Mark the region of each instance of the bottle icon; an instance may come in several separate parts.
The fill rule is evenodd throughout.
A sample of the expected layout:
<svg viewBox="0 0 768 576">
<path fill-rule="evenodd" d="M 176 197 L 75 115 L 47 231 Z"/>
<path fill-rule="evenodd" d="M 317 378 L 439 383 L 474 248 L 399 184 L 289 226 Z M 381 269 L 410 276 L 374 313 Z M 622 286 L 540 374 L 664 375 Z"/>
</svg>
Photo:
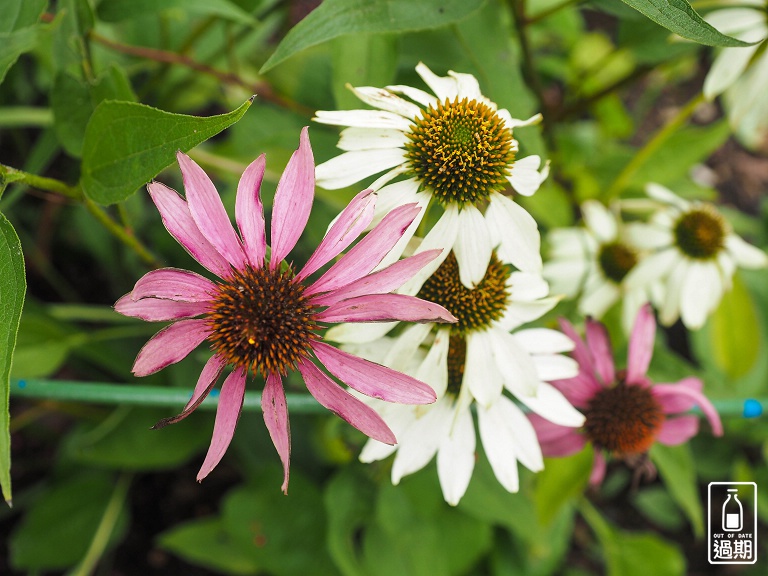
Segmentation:
<svg viewBox="0 0 768 576">
<path fill-rule="evenodd" d="M 741 502 L 738 499 L 738 489 L 727 489 L 728 496 L 722 507 L 722 522 L 723 530 L 731 532 L 741 531 L 743 526 L 743 510 Z"/>
</svg>

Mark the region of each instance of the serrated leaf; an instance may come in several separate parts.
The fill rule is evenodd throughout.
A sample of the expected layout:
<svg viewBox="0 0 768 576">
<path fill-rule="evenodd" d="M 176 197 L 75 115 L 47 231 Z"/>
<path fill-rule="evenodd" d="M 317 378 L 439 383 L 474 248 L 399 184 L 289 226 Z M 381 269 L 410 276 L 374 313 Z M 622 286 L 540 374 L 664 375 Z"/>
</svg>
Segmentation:
<svg viewBox="0 0 768 576">
<path fill-rule="evenodd" d="M 745 375 L 752 369 L 758 356 L 763 341 L 758 321 L 758 315 L 751 295 L 745 286 L 739 274 L 735 274 L 732 289 L 724 294 L 720 304 L 709 321 L 710 344 L 714 361 L 719 368 L 732 379 Z"/>
<path fill-rule="evenodd" d="M 86 196 L 98 203 L 107 205 L 123 201 L 152 178 L 175 161 L 175 151 L 180 150 L 185 152 L 237 122 L 246 112 L 253 100 L 249 100 L 230 113 L 205 118 L 171 113 L 137 103 L 114 101 L 105 101 L 98 105 L 86 127 L 83 154 L 81 184 Z"/>
<path fill-rule="evenodd" d="M 485 0 L 421 0 L 417 2 L 410 0 L 378 0 L 374 2 L 367 0 L 325 0 L 322 4 L 291 29 L 262 68 L 260 74 L 266 72 L 291 56 L 308 48 L 322 43 L 345 34 L 364 33 L 406 32 L 440 27 L 460 20 L 481 7 Z"/>
<path fill-rule="evenodd" d="M 683 37 L 708 46 L 726 46 L 733 47 L 750 45 L 749 44 L 723 34 L 707 23 L 696 12 L 686 0 L 621 0 L 626 4 L 640 12 L 656 23 L 673 32 Z"/>
<path fill-rule="evenodd" d="M 159 536 L 158 545 L 190 562 L 229 574 L 251 575 L 258 573 L 259 565 L 238 544 L 226 530 L 222 518 L 208 518 L 180 524 Z"/>
<path fill-rule="evenodd" d="M 702 508 L 698 493 L 694 461 L 689 446 L 685 444 L 678 446 L 668 446 L 657 444 L 650 450 L 650 456 L 671 496 L 686 515 L 692 525 L 694 534 L 697 538 L 703 535 L 704 525 Z"/>
<path fill-rule="evenodd" d="M 21 245 L 17 235 L 9 221 L 0 212 L 0 485 L 4 499 L 11 502 L 11 479 L 10 475 L 11 457 L 9 426 L 10 422 L 9 409 L 10 374 L 18 329 L 26 291 L 25 268 Z"/>
<path fill-rule="evenodd" d="M 99 5 L 97 11 L 99 18 L 106 22 L 115 22 L 159 13 L 171 9 L 177 9 L 198 14 L 218 16 L 236 22 L 248 25 L 256 25 L 256 20 L 236 4 L 227 0 L 164 0 L 160 3 L 156 0 L 104 0 Z"/>
</svg>

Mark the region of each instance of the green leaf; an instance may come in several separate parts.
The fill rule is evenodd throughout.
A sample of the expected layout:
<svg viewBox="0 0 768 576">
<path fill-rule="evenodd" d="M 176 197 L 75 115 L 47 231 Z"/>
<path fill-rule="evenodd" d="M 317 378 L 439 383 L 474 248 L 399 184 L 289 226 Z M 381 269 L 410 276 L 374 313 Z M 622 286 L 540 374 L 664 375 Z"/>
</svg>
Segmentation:
<svg viewBox="0 0 768 576">
<path fill-rule="evenodd" d="M 0 12 L 3 16 L 0 20 L 0 33 L 5 33 L 31 26 L 37 22 L 40 16 L 45 10 L 49 0 L 0 0 Z"/>
<path fill-rule="evenodd" d="M 195 454 L 203 450 L 210 440 L 211 427 L 203 425 L 194 426 L 194 422 L 206 422 L 203 416 L 195 414 L 181 423 L 158 430 L 151 430 L 152 426 L 161 419 L 173 414 L 164 409 L 142 409 L 119 407 L 108 417 L 96 425 L 83 425 L 67 438 L 65 449 L 68 456 L 77 461 L 87 465 L 137 471 L 166 469 L 179 466 Z"/>
<path fill-rule="evenodd" d="M 10 222 L 0 212 L 0 331 L 0 393 L 0 485 L 4 499 L 10 503 L 11 499 L 11 479 L 10 475 L 11 459 L 9 426 L 10 422 L 9 408 L 10 375 L 20 318 L 25 296 L 26 286 L 24 260 L 20 242 Z"/>
<path fill-rule="evenodd" d="M 0 84 L 4 79 L 6 74 L 10 68 L 21 55 L 32 50 L 37 44 L 40 31 L 40 26 L 31 26 L 9 33 L 0 33 Z"/>
<path fill-rule="evenodd" d="M 82 80 L 66 72 L 61 72 L 56 76 L 50 98 L 54 119 L 54 130 L 59 141 L 68 153 L 77 157 L 81 157 L 86 127 L 91 116 L 99 103 L 108 99 L 128 101 L 137 100 L 123 69 L 113 65 L 92 84 Z"/>
<path fill-rule="evenodd" d="M 384 86 L 391 83 L 396 72 L 398 51 L 396 36 L 387 34 L 351 34 L 336 38 L 333 43 L 332 87 L 337 109 L 351 109 L 360 108 L 361 102 L 346 86 Z"/>
<path fill-rule="evenodd" d="M 703 513 L 698 491 L 694 460 L 689 445 L 669 446 L 655 444 L 650 451 L 650 456 L 671 496 L 688 518 L 693 528 L 694 535 L 698 538 L 703 535 L 704 527 Z"/>
<path fill-rule="evenodd" d="M 699 16 L 687 1 L 683 0 L 621 0 L 626 4 L 637 10 L 658 24 L 683 37 L 705 45 L 714 46 L 745 46 L 749 44 L 723 34 L 707 23 Z"/>
<path fill-rule="evenodd" d="M 42 494 L 26 512 L 17 528 L 11 536 L 9 544 L 12 565 L 15 569 L 36 571 L 46 569 L 62 569 L 73 565 L 85 555 L 113 492 L 115 479 L 112 474 L 94 471 L 87 471 L 67 480 Z M 127 514 L 123 509 L 109 541 L 114 544 L 122 538 L 127 526 Z"/>
<path fill-rule="evenodd" d="M 252 575 L 258 573 L 259 565 L 234 540 L 231 534 L 227 532 L 222 518 L 208 518 L 180 524 L 165 533 L 161 534 L 157 542 L 159 546 L 179 556 L 192 563 L 207 567 L 214 570 L 230 574 Z"/>
<path fill-rule="evenodd" d="M 684 529 L 686 521 L 675 502 L 667 490 L 660 486 L 648 486 L 635 493 L 633 500 L 634 506 L 649 520 L 653 523 L 664 529 L 672 532 L 676 532 Z"/>
<path fill-rule="evenodd" d="M 264 73 L 296 53 L 345 34 L 362 33 L 404 32 L 435 28 L 458 21 L 475 11 L 483 4 L 484 0 L 422 0 L 418 2 L 411 0 L 378 0 L 374 2 L 367 0 L 325 0 L 322 4 L 291 29 L 259 72 Z"/>
<path fill-rule="evenodd" d="M 758 321 L 758 315 L 752 296 L 746 288 L 739 274 L 735 274 L 732 289 L 724 294 L 720 304 L 709 321 L 709 333 L 712 358 L 717 366 L 732 379 L 745 375 L 752 369 L 758 357 L 763 340 Z"/>
<path fill-rule="evenodd" d="M 176 10 L 198 14 L 217 16 L 246 25 L 254 25 L 258 22 L 249 14 L 236 4 L 227 0 L 163 0 L 159 2 L 155 0 L 104 0 L 98 5 L 97 12 L 100 19 L 106 22 L 114 22 L 152 15 L 168 10 Z"/>
<path fill-rule="evenodd" d="M 593 453 L 592 449 L 585 449 L 576 454 L 567 457 L 546 459 L 544 470 L 538 474 L 534 499 L 539 520 L 542 524 L 547 525 L 559 514 L 562 508 L 583 492 L 587 485 L 592 467 Z"/>
<path fill-rule="evenodd" d="M 170 113 L 137 103 L 113 101 L 105 101 L 98 105 L 86 128 L 84 144 L 81 182 L 85 194 L 94 201 L 103 204 L 113 204 L 124 200 L 161 171 L 175 161 L 175 151 L 180 150 L 185 152 L 237 122 L 246 112 L 253 100 L 250 99 L 231 113 L 205 118 Z"/>
<path fill-rule="evenodd" d="M 11 376 L 15 379 L 35 378 L 48 376 L 57 371 L 67 358 L 73 348 L 84 343 L 87 338 L 86 334 L 65 323 L 55 321 L 28 304 L 23 313 L 20 322 Z"/>
</svg>

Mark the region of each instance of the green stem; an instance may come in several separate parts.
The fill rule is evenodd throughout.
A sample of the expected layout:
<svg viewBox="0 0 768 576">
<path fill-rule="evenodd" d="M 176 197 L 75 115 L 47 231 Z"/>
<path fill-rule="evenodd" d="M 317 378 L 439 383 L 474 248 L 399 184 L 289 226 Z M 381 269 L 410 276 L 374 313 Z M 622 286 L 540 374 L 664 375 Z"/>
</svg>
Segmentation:
<svg viewBox="0 0 768 576">
<path fill-rule="evenodd" d="M 529 25 L 537 23 L 547 18 L 564 9 L 581 3 L 584 0 L 566 0 L 561 3 L 541 11 L 526 19 L 526 24 Z"/>
<path fill-rule="evenodd" d="M 0 107 L 0 128 L 31 127 L 44 127 L 52 125 L 53 121 L 53 115 L 50 108 L 41 108 L 21 106 Z"/>
<path fill-rule="evenodd" d="M 190 398 L 191 390 L 184 388 L 173 388 L 158 386 L 100 383 L 90 383 L 75 381 L 36 379 L 11 379 L 10 394 L 15 397 L 73 402 L 112 404 L 177 408 L 186 404 Z M 292 393 L 287 395 L 287 402 L 291 409 L 298 413 L 322 413 L 325 409 L 309 394 Z M 746 399 L 725 399 L 712 401 L 719 414 L 723 417 L 738 417 L 744 414 Z M 250 411 L 261 411 L 261 393 L 248 391 L 245 395 L 243 410 Z M 214 392 L 199 406 L 200 410 L 214 410 L 218 403 L 218 395 Z M 759 403 L 764 413 L 768 414 L 768 397 L 748 400 L 752 403 Z M 701 415 L 701 411 L 695 409 L 693 413 Z"/>
<path fill-rule="evenodd" d="M 644 165 L 653 154 L 676 132 L 684 125 L 695 110 L 704 100 L 703 94 L 698 94 L 682 108 L 674 118 L 657 132 L 637 153 L 625 167 L 603 196 L 605 201 L 609 201 L 619 195 L 627 186 L 639 168 Z"/>
<path fill-rule="evenodd" d="M 4 165 L 0 163 L 0 177 L 6 177 L 11 181 L 23 183 L 29 186 L 42 190 L 53 192 L 74 200 L 82 200 L 82 192 L 79 186 L 71 186 L 61 181 L 55 179 L 39 176 Z"/>
<path fill-rule="evenodd" d="M 111 233 L 121 242 L 136 252 L 136 253 L 145 263 L 154 268 L 160 268 L 162 265 L 150 251 L 134 236 L 128 232 L 117 223 L 99 206 L 89 199 L 85 198 L 83 202 L 87 210 Z"/>
<path fill-rule="evenodd" d="M 90 576 L 104 553 L 120 516 L 132 478 L 132 474 L 123 473 L 118 477 L 115 487 L 89 547 L 80 564 L 70 572 L 68 576 Z"/>
</svg>

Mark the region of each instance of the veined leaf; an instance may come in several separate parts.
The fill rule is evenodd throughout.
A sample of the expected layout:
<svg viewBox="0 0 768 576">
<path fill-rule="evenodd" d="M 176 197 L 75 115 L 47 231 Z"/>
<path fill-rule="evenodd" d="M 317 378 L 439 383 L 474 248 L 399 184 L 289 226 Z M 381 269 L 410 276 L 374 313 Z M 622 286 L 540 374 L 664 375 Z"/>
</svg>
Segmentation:
<svg viewBox="0 0 768 576">
<path fill-rule="evenodd" d="M 107 100 L 97 106 L 86 128 L 84 141 L 81 183 L 85 194 L 94 201 L 105 205 L 123 201 L 137 189 L 175 161 L 176 150 L 187 151 L 235 123 L 241 118 L 252 103 L 251 99 L 230 113 L 206 118 L 170 113 L 137 103 Z"/>
<path fill-rule="evenodd" d="M 417 2 L 410 0 L 326 0 L 288 33 L 259 72 L 264 73 L 298 52 L 345 34 L 401 32 L 435 28 L 455 22 L 467 16 L 482 6 L 485 0 L 421 0 Z"/>
<path fill-rule="evenodd" d="M 101 20 L 108 22 L 115 22 L 161 12 L 172 9 L 199 14 L 218 16 L 236 22 L 248 25 L 254 25 L 257 21 L 235 3 L 228 0 L 164 0 L 160 3 L 156 0 L 107 0 L 101 2 L 98 6 L 97 12 Z"/>
</svg>

